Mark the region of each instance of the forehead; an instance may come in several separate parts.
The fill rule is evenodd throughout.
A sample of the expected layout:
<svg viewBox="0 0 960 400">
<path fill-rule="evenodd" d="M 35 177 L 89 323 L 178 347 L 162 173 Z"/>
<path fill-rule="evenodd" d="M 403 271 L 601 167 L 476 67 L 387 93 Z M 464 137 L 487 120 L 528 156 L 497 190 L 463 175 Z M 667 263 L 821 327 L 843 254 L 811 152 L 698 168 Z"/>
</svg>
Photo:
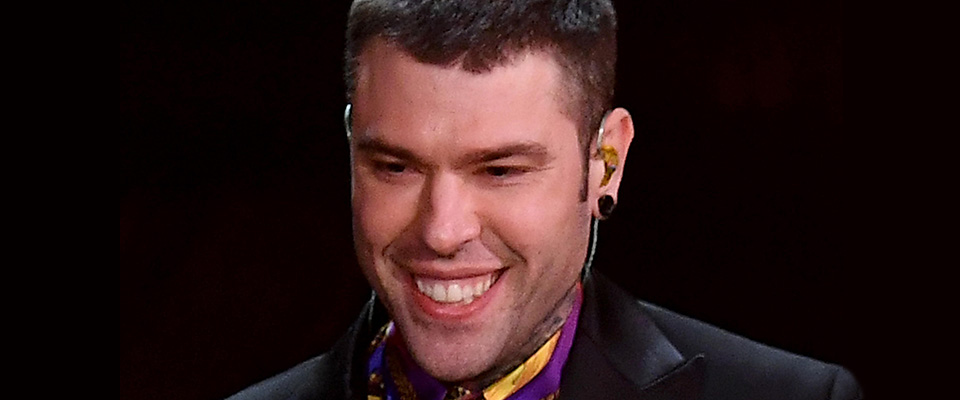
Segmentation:
<svg viewBox="0 0 960 400">
<path fill-rule="evenodd" d="M 380 40 L 374 40 L 365 49 L 358 59 L 356 90 L 353 97 L 356 134 L 396 135 L 401 132 L 442 133 L 461 144 L 494 139 L 504 136 L 528 135 L 532 140 L 558 129 L 575 135 L 575 127 L 562 108 L 561 71 L 553 56 L 545 52 L 529 52 L 518 55 L 505 64 L 481 73 L 466 71 L 458 66 L 444 66 L 422 63 L 406 53 Z"/>
</svg>

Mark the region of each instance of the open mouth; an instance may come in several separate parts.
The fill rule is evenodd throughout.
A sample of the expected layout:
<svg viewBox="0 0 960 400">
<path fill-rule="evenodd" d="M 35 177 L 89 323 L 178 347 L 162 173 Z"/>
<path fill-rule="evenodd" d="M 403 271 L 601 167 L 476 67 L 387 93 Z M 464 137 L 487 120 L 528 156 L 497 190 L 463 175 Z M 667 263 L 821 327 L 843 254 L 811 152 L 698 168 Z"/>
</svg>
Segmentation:
<svg viewBox="0 0 960 400">
<path fill-rule="evenodd" d="M 454 279 L 436 279 L 419 276 L 414 276 L 414 280 L 418 291 L 438 303 L 447 304 L 455 304 L 459 303 L 464 305 L 472 303 L 476 299 L 480 297 L 494 285 L 501 275 L 502 270 L 497 270 L 487 274 L 464 278 Z"/>
</svg>

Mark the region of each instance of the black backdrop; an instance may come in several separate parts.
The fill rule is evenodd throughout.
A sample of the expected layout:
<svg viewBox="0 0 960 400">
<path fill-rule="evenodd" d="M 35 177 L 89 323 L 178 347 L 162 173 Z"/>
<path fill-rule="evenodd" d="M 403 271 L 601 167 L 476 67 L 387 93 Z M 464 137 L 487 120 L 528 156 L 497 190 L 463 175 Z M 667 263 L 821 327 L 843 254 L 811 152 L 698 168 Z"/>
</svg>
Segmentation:
<svg viewBox="0 0 960 400">
<path fill-rule="evenodd" d="M 120 245 L 121 399 L 204 399 L 224 396 L 319 353 L 331 345 L 351 321 L 370 293 L 352 257 L 347 149 L 341 119 L 344 104 L 341 61 L 346 2 L 220 2 L 143 4 L 125 10 L 121 26 Z M 850 251 L 856 233 L 851 220 L 851 170 L 844 144 L 841 3 L 834 2 L 738 0 L 730 2 L 656 0 L 618 3 L 621 30 L 616 103 L 632 111 L 637 127 L 615 218 L 602 224 L 596 267 L 638 296 L 763 342 L 850 367 L 869 390 L 874 375 L 866 359 L 864 304 L 858 291 L 866 271 Z"/>
</svg>

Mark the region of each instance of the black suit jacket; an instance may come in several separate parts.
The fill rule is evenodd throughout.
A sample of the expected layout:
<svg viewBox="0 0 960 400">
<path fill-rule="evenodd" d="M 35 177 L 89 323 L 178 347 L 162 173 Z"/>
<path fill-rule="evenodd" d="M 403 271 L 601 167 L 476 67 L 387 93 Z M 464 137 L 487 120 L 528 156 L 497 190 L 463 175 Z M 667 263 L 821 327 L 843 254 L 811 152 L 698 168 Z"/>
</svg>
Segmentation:
<svg viewBox="0 0 960 400">
<path fill-rule="evenodd" d="M 584 298 L 575 339 L 561 379 L 560 399 L 779 399 L 857 399 L 862 397 L 859 386 L 851 374 L 841 367 L 793 354 L 757 343 L 695 320 L 637 300 L 601 276 L 594 274 L 584 278 Z M 369 302 L 358 320 L 330 351 L 234 395 L 232 399 L 366 399 L 366 350 L 376 332 L 389 319 L 385 311 L 375 298 Z"/>
</svg>

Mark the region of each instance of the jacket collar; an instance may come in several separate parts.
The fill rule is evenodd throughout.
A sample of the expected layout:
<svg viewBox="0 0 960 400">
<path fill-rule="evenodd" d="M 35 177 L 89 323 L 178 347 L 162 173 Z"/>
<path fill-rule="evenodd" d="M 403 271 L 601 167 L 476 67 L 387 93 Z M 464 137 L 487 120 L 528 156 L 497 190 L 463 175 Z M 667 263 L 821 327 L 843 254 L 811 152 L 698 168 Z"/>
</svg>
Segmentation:
<svg viewBox="0 0 960 400">
<path fill-rule="evenodd" d="M 367 363 L 371 351 L 370 346 L 375 336 L 383 325 L 389 322 L 389 315 L 385 308 L 378 299 L 374 292 L 364 307 L 357 321 L 352 325 L 348 331 L 332 349 L 333 359 L 342 360 L 343 364 L 336 369 L 345 373 L 336 380 L 342 383 L 343 393 L 342 399 L 366 399 L 368 382 Z"/>
<path fill-rule="evenodd" d="M 584 297 L 576 337 L 563 374 L 560 393 L 564 399 L 694 399 L 699 396 L 704 376 L 704 359 L 702 354 L 686 360 L 663 334 L 648 315 L 642 311 L 637 301 L 631 296 L 600 275 L 590 273 L 583 279 Z"/>
<path fill-rule="evenodd" d="M 601 275 L 592 272 L 583 278 L 583 301 L 576 334 L 561 380 L 562 399 L 610 399 L 691 400 L 699 397 L 704 378 L 704 358 L 702 354 L 686 360 L 663 334 L 634 298 Z M 343 379 L 345 398 L 365 398 L 367 379 L 365 367 L 369 344 L 380 327 L 389 320 L 388 314 L 374 294 L 366 305 L 360 317 L 345 336 L 335 345 L 331 352 L 334 359 L 342 360 L 341 371 L 350 371 Z"/>
</svg>

